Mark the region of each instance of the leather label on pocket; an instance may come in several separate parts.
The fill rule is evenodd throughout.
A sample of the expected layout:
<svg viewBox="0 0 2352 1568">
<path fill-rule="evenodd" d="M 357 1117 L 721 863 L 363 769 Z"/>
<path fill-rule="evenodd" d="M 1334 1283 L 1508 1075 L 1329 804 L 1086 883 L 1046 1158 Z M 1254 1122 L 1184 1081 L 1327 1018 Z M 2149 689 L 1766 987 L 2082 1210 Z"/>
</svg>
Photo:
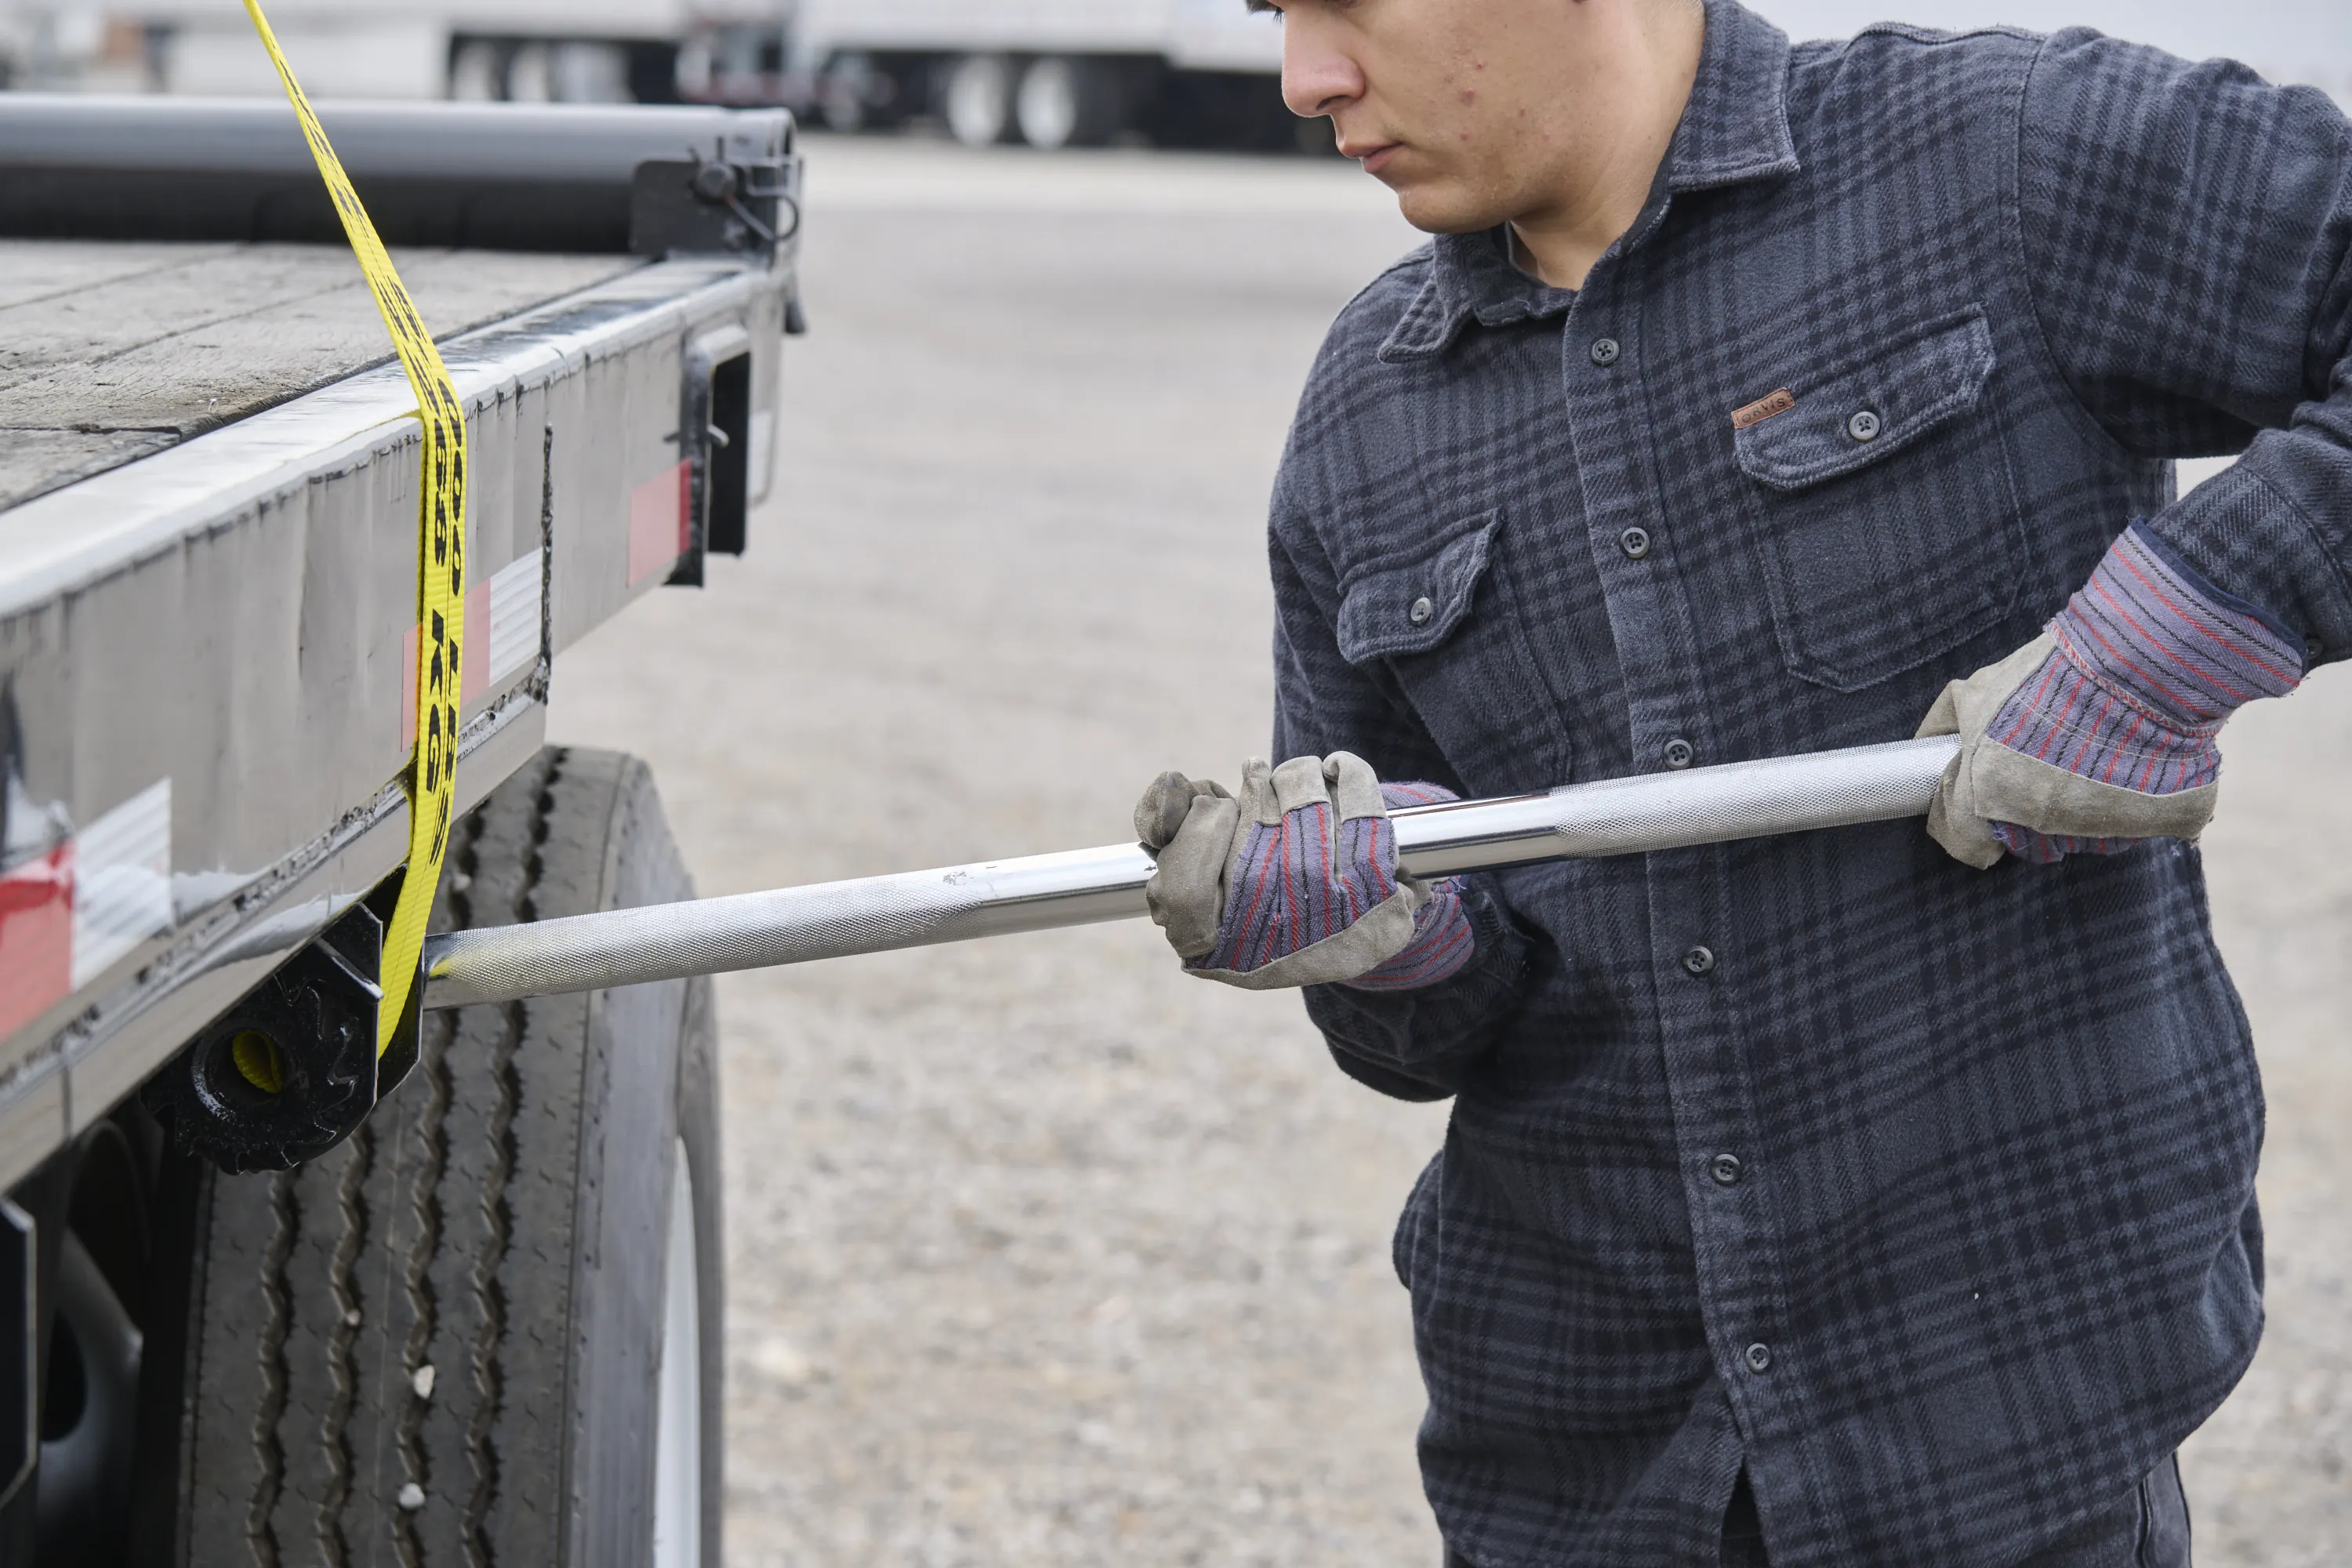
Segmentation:
<svg viewBox="0 0 2352 1568">
<path fill-rule="evenodd" d="M 1783 387 L 1734 412 L 1732 421 L 1735 430 L 1743 430 L 1796 408 L 1796 399 L 1791 390 Z"/>
</svg>

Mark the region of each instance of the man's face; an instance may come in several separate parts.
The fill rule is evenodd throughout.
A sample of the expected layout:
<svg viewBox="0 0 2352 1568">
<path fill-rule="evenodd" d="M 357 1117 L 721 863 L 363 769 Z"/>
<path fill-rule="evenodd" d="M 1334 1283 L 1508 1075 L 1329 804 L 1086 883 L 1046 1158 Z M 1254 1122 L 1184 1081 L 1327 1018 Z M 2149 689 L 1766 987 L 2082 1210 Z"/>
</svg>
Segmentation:
<svg viewBox="0 0 2352 1568">
<path fill-rule="evenodd" d="M 1270 0 L 1285 16 L 1283 95 L 1296 114 L 1331 117 L 1340 150 L 1396 192 L 1405 219 L 1427 232 L 1471 232 L 1575 200 L 1585 173 L 1607 156 L 1626 120 L 1624 100 L 1639 72 L 1629 68 L 1653 7 L 1672 0 Z"/>
</svg>

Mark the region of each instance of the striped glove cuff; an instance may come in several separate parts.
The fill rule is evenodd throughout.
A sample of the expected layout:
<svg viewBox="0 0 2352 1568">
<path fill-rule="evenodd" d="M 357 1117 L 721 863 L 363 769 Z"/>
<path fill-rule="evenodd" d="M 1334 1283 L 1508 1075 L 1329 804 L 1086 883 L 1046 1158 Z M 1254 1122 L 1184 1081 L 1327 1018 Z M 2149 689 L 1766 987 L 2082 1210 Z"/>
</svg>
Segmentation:
<svg viewBox="0 0 2352 1568">
<path fill-rule="evenodd" d="M 2143 524 L 2136 522 L 2116 541 L 2088 581 L 2049 626 L 2057 646 L 2052 657 L 2013 692 L 1985 732 L 1989 741 L 2078 775 L 2151 795 L 2173 795 L 2215 783 L 2221 763 L 2213 737 L 2231 712 L 2248 701 L 2293 691 L 2304 674 L 2304 641 L 2265 612 L 2215 587 Z M 2124 842 L 2050 837 L 1996 821 L 1991 831 L 2008 849 L 2031 861 L 2048 862 L 2071 852 L 2109 852 Z"/>
<path fill-rule="evenodd" d="M 1437 984 L 1459 973 L 1474 956 L 1475 940 L 1459 878 L 1446 878 L 1428 885 L 1428 898 L 1415 914 L 1413 936 L 1406 947 L 1384 963 L 1344 984 L 1369 992 L 1402 992 Z M 1417 783 L 1382 783 L 1382 796 L 1390 811 L 1458 799 L 1453 792 L 1433 784 Z"/>
<path fill-rule="evenodd" d="M 2214 586 L 2143 524 L 2136 521 L 2111 548 L 2089 581 L 2053 621 L 2051 629 L 2075 663 L 2102 676 L 2113 689 L 2158 721 L 2180 729 L 2216 728 L 2242 705 L 2257 699 L 2284 696 L 2294 689 L 2304 674 L 2304 639 L 2263 610 Z"/>
</svg>

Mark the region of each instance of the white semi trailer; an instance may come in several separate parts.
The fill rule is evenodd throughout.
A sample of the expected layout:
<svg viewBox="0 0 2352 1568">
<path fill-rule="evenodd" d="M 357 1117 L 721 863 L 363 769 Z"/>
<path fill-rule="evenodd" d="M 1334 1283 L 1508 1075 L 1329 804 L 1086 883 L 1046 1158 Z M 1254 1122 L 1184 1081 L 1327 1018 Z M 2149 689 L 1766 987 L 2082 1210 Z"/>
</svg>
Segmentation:
<svg viewBox="0 0 2352 1568">
<path fill-rule="evenodd" d="M 274 0 L 271 22 L 313 96 L 323 99 L 419 99 L 608 103 L 677 101 L 681 49 L 730 28 L 780 35 L 783 13 L 775 0 Z M 280 89 L 266 58 L 252 47 L 251 25 L 239 0 L 0 0 L 0 83 L 37 89 L 163 92 L 195 96 L 275 96 Z"/>
<path fill-rule="evenodd" d="M 788 21 L 787 77 L 800 84 L 830 125 L 847 130 L 935 111 L 960 142 L 979 146 L 1013 139 L 1044 148 L 1107 141 L 1124 132 L 1139 132 L 1163 142 L 1282 147 L 1297 144 L 1302 131 L 1279 100 L 1281 36 L 1276 16 L 1250 13 L 1238 0 L 800 0 Z"/>
<path fill-rule="evenodd" d="M 1328 127 L 1294 124 L 1278 104 L 1279 23 L 1235 0 L 278 0 L 271 15 L 316 96 L 599 102 L 680 100 L 814 110 L 835 129 L 883 126 L 930 114 L 969 143 L 1016 140 L 1051 147 L 1139 132 L 1160 142 L 1328 146 Z M 1748 0 L 1795 37 L 1842 37 L 1889 13 L 1927 26 L 1959 28 L 2011 22 L 2043 30 L 2087 25 L 2195 58 L 2221 55 L 2245 60 L 2275 80 L 2319 85 L 2352 106 L 2352 6 L 2342 0 L 2263 0 L 2230 8 L 2179 0 Z M 278 88 L 249 47 L 239 0 L 0 0 L 0 86 L 216 95 L 274 94 Z"/>
<path fill-rule="evenodd" d="M 1105 142 L 1127 132 L 1170 143 L 1288 148 L 1303 134 L 1279 100 L 1280 32 L 1275 17 L 1249 13 L 1238 0 L 276 0 L 271 20 L 313 95 L 322 99 L 432 99 L 603 103 L 690 101 L 815 110 L 835 129 L 877 128 L 931 114 L 968 144 L 1020 140 L 1043 148 Z M 0 86 L 223 96 L 275 95 L 278 85 L 255 49 L 241 0 L 0 0 Z"/>
<path fill-rule="evenodd" d="M 1243 0 L 790 0 L 774 27 L 705 28 L 688 47 L 688 76 L 708 96 L 729 101 L 789 102 L 845 130 L 935 113 L 959 140 L 973 145 L 1016 140 L 1048 148 L 1141 132 L 1160 142 L 1284 145 L 1299 137 L 1328 146 L 1328 125 L 1290 122 L 1277 98 L 1282 39 L 1277 17 L 1248 12 Z M 1885 16 L 1954 30 L 2009 24 L 2042 31 L 2085 25 L 2196 58 L 2221 56 L 2246 61 L 2273 80 L 2317 85 L 2352 105 L 2352 6 L 2344 0 L 2264 0 L 2229 8 L 2180 0 L 1747 0 L 1796 37 L 1843 37 Z"/>
</svg>

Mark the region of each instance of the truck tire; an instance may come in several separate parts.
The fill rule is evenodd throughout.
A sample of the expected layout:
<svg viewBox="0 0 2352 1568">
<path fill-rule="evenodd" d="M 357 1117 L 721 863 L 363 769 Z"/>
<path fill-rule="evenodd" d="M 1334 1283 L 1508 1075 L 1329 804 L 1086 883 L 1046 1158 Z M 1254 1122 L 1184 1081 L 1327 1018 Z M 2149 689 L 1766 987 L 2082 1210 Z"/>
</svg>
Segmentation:
<svg viewBox="0 0 2352 1568">
<path fill-rule="evenodd" d="M 962 145 L 978 148 L 993 145 L 1004 141 L 1013 122 L 1013 76 L 1012 63 L 1002 55 L 974 54 L 957 58 L 947 70 L 940 94 L 942 111 L 951 136 Z"/>
<path fill-rule="evenodd" d="M 866 53 L 853 51 L 833 57 L 820 75 L 815 97 L 817 109 L 827 129 L 838 133 L 849 134 L 895 124 L 905 116 L 898 79 Z"/>
<path fill-rule="evenodd" d="M 184 1338 L 170 1359 L 180 1392 L 173 1539 L 151 1557 L 194 1568 L 321 1563 L 416 1568 L 615 1564 L 695 1568 L 719 1563 L 722 1327 L 714 1028 L 709 982 L 702 980 L 426 1014 L 417 1068 L 351 1140 L 305 1167 L 272 1175 L 201 1176 L 184 1243 L 189 1259 Z M 550 747 L 460 825 L 435 910 L 436 930 L 505 923 L 691 896 L 646 766 L 620 753 Z"/>
<path fill-rule="evenodd" d="M 1022 73 L 1013 103 L 1013 117 L 1024 142 L 1041 151 L 1100 144 L 1123 127 L 1123 76 L 1111 63 L 1082 58 L 1047 56 L 1033 60 Z"/>
</svg>

